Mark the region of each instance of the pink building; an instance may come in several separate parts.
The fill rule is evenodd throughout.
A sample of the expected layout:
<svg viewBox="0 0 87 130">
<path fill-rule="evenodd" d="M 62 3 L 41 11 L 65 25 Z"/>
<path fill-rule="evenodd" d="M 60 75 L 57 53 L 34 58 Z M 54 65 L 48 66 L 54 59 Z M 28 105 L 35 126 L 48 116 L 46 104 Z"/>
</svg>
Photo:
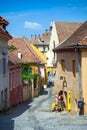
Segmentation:
<svg viewBox="0 0 87 130">
<path fill-rule="evenodd" d="M 18 56 L 15 56 L 12 52 L 10 53 L 9 54 L 9 58 L 8 56 L 9 62 L 9 103 L 10 107 L 12 107 L 20 103 L 22 103 L 23 99 L 23 95 L 22 80 L 22 66 L 21 61 L 16 57 Z"/>
</svg>

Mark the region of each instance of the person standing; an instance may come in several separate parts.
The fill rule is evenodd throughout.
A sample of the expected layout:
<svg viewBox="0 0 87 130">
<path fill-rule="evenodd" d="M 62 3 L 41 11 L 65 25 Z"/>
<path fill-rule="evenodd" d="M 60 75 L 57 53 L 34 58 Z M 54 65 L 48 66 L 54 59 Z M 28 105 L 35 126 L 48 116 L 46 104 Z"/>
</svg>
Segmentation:
<svg viewBox="0 0 87 130">
<path fill-rule="evenodd" d="M 58 94 L 58 111 L 61 112 L 62 108 L 63 96 L 63 92 L 61 90 Z"/>
</svg>

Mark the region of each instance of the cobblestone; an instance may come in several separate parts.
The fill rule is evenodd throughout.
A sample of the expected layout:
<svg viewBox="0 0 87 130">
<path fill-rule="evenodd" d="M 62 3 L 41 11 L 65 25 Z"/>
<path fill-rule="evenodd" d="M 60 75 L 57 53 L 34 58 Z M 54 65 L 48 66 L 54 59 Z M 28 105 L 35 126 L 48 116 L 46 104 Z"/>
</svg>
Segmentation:
<svg viewBox="0 0 87 130">
<path fill-rule="evenodd" d="M 44 93 L 43 94 L 36 98 L 31 102 L 27 102 L 23 104 L 21 104 L 16 107 L 11 109 L 10 111 L 3 113 L 0 114 L 0 130 L 54 130 L 86 130 L 87 128 L 87 115 L 80 115 L 82 116 L 76 115 L 72 115 L 66 112 L 52 112 L 51 109 L 51 105 L 53 101 L 53 87 L 45 89 Z"/>
</svg>

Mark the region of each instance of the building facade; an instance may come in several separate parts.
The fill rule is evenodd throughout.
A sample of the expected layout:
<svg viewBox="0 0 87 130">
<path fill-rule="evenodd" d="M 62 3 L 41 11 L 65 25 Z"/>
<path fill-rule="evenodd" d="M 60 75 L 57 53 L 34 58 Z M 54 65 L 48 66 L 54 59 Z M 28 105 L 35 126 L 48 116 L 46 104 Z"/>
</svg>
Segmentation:
<svg viewBox="0 0 87 130">
<path fill-rule="evenodd" d="M 87 113 L 87 99 L 86 92 L 87 94 L 86 83 L 87 85 L 86 77 L 87 73 L 86 69 L 87 63 L 87 22 L 85 22 L 66 40 L 61 44 L 54 49 L 54 50 L 57 54 L 57 71 L 55 81 L 55 94 L 56 94 L 61 90 L 63 91 L 64 99 L 66 106 L 66 110 L 70 111 L 74 113 L 76 113 L 80 112 L 79 102 L 82 102 L 83 106 L 82 107 L 82 113 Z"/>
<path fill-rule="evenodd" d="M 56 47 L 69 37 L 81 24 L 82 23 L 76 23 L 62 22 L 54 22 L 54 20 L 51 24 L 51 34 L 50 38 L 49 51 L 47 52 L 48 62 L 47 60 L 47 65 L 49 68 L 50 71 L 52 69 L 55 74 L 56 71 L 56 67 L 57 57 L 55 52 L 53 52 L 53 49 Z"/>
<path fill-rule="evenodd" d="M 10 107 L 14 107 L 14 106 L 18 105 L 18 104 L 23 102 L 23 92 L 22 77 L 22 64 L 20 60 L 21 59 L 17 59 L 19 58 L 11 52 L 10 51 L 8 56 L 9 64 L 9 103 Z"/>
<path fill-rule="evenodd" d="M 9 23 L 2 17 L 0 15 L 0 111 L 3 111 L 8 109 L 9 105 L 9 90 L 8 75 L 8 40 L 12 38 L 10 34 L 7 32 L 6 27 Z"/>
<path fill-rule="evenodd" d="M 11 45 L 15 46 L 16 47 L 16 51 L 15 49 L 14 52 L 16 55 L 17 56 L 21 59 L 22 63 L 22 66 L 26 67 L 25 70 L 27 67 L 27 70 L 26 70 L 28 74 L 34 75 L 38 75 L 38 80 L 37 78 L 38 82 L 35 84 L 34 82 L 34 90 L 32 87 L 32 91 L 36 91 L 31 93 L 33 93 L 33 97 L 32 95 L 33 98 L 36 94 L 34 93 L 39 93 L 36 95 L 39 95 L 41 90 L 40 79 L 41 75 L 40 74 L 40 66 L 43 65 L 44 65 L 44 64 L 43 60 L 39 57 L 32 47 L 28 40 L 29 39 L 23 38 L 13 38 L 11 41 L 10 39 L 8 44 Z M 25 89 L 23 86 L 23 91 L 24 89 L 23 94 L 25 95 L 24 92 L 26 92 L 26 87 L 27 89 L 28 94 L 27 95 L 31 95 L 29 94 L 29 90 L 31 91 L 28 85 L 30 84 L 27 84 L 28 87 L 27 88 L 25 84 L 24 87 L 25 85 Z M 30 96 L 27 96 L 27 97 L 23 96 L 24 97 L 25 97 L 24 102 L 25 100 L 26 99 Z"/>
</svg>

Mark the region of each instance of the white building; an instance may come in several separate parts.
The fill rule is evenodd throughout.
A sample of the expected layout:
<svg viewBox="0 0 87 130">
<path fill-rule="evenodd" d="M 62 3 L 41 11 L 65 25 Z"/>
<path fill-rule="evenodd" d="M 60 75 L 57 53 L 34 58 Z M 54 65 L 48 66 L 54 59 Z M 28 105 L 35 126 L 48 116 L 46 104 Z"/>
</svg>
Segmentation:
<svg viewBox="0 0 87 130">
<path fill-rule="evenodd" d="M 69 23 L 71 22 L 52 22 L 51 25 L 51 34 L 50 39 L 49 50 L 46 55 L 48 57 L 47 66 L 49 67 L 53 67 L 55 64 L 57 60 L 57 58 L 54 52 L 53 53 L 53 49 L 61 43 L 71 35 L 81 24 L 82 23 L 77 23 L 73 22 Z"/>
<path fill-rule="evenodd" d="M 8 40 L 11 39 L 11 35 L 6 31 L 6 27 L 8 24 L 8 22 L 0 16 L 0 111 L 6 110 L 9 106 L 9 93 L 8 78 Z"/>
</svg>

